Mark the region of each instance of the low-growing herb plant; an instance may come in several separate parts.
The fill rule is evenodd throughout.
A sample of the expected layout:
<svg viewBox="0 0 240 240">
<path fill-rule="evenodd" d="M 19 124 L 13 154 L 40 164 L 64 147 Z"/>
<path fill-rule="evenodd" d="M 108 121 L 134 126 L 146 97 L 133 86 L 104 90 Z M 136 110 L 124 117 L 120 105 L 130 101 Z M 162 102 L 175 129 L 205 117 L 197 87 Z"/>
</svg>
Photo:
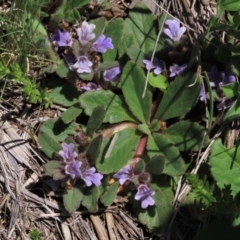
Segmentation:
<svg viewBox="0 0 240 240">
<path fill-rule="evenodd" d="M 126 19 L 113 19 L 109 21 L 103 18 L 82 22 L 74 26 L 71 32 L 57 27 L 49 40 L 61 59 L 56 67 L 56 73 L 67 81 L 52 82 L 50 96 L 54 102 L 69 108 L 58 118 L 52 119 L 42 124 L 38 137 L 39 142 L 47 156 L 52 159 L 45 165 L 46 175 L 52 177 L 48 182 L 54 191 L 64 189 L 63 200 L 66 210 L 72 213 L 82 205 L 92 212 L 96 212 L 99 206 L 110 206 L 119 192 L 124 192 L 140 222 L 146 225 L 153 233 L 164 234 L 167 230 L 173 211 L 174 195 L 184 181 L 190 185 L 195 199 L 215 214 L 223 205 L 229 210 L 228 214 L 219 214 L 230 218 L 231 212 L 237 210 L 238 180 L 238 146 L 229 149 L 225 148 L 220 138 L 216 140 L 216 132 L 221 131 L 220 124 L 224 126 L 239 118 L 239 84 L 237 80 L 239 73 L 238 54 L 239 48 L 237 44 L 222 42 L 218 39 L 207 39 L 207 33 L 217 30 L 229 31 L 230 36 L 238 34 L 238 24 L 232 19 L 230 29 L 219 22 L 219 17 L 210 21 L 208 32 L 196 40 L 196 44 L 192 45 L 186 35 L 186 27 L 178 20 L 162 14 L 158 20 L 143 4 L 136 4 Z M 201 177 L 198 171 L 201 161 L 206 161 L 211 151 L 207 168 Z M 163 29 L 159 41 L 158 37 L 159 29 Z M 224 200 L 219 198 L 219 192 L 224 196 Z M 201 151 L 204 154 L 200 161 Z M 153 57 L 153 49 L 157 49 Z M 148 82 L 145 92 L 146 78 Z M 224 59 L 226 53 L 229 59 Z M 234 207 L 230 208 L 231 203 Z"/>
</svg>

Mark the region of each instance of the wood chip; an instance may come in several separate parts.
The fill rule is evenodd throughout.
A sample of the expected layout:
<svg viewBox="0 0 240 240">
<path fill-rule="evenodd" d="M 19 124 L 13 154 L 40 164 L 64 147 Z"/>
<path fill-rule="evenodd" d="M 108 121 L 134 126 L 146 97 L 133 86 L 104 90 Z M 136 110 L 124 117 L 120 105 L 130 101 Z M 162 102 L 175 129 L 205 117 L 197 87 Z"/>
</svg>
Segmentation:
<svg viewBox="0 0 240 240">
<path fill-rule="evenodd" d="M 98 236 L 98 240 L 107 240 L 109 239 L 105 228 L 102 223 L 102 222 L 98 216 L 94 215 L 90 215 L 90 218 L 93 224 L 95 229 Z"/>
<path fill-rule="evenodd" d="M 111 240 L 117 240 L 114 230 L 115 226 L 114 221 L 114 219 L 111 213 L 107 213 L 105 214 L 106 218 L 107 226 L 109 237 Z"/>
</svg>

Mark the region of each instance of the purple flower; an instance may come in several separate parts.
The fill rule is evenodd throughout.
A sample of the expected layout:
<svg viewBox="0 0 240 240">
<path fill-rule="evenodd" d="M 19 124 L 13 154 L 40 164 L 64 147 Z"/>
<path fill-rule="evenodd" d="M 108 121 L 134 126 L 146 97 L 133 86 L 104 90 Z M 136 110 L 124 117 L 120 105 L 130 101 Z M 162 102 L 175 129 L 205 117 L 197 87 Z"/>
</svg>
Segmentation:
<svg viewBox="0 0 240 240">
<path fill-rule="evenodd" d="M 203 87 L 201 87 L 200 91 L 200 95 L 199 95 L 200 97 L 200 101 L 204 102 L 206 98 L 206 94 L 203 89 Z"/>
<path fill-rule="evenodd" d="M 78 59 L 76 63 L 70 66 L 69 65 L 70 70 L 74 71 L 75 70 L 79 73 L 89 73 L 93 70 L 90 67 L 94 64 L 85 56 L 81 56 L 79 57 L 78 58 Z"/>
<path fill-rule="evenodd" d="M 168 27 L 169 28 L 164 29 L 164 33 L 171 39 L 175 42 L 178 41 L 179 41 L 183 34 L 186 30 L 186 28 L 184 27 L 180 27 L 180 22 L 178 20 L 174 19 L 175 20 L 166 20 L 165 23 Z"/>
<path fill-rule="evenodd" d="M 221 72 L 219 72 L 216 66 L 212 66 L 211 70 L 208 74 L 210 81 L 210 85 L 213 87 L 217 87 L 225 85 L 236 81 L 236 79 L 234 75 L 233 75 L 231 71 Z"/>
<path fill-rule="evenodd" d="M 92 83 L 94 82 L 90 82 L 88 83 L 84 86 L 79 88 L 82 90 L 85 91 L 91 91 L 98 90 L 99 89 L 97 85 L 98 84 Z"/>
<path fill-rule="evenodd" d="M 119 66 L 115 67 L 114 67 L 103 72 L 103 76 L 105 81 L 115 81 L 119 80 L 119 76 L 118 76 L 121 72 Z"/>
<path fill-rule="evenodd" d="M 163 71 L 163 67 L 161 63 L 160 63 L 154 56 L 153 61 L 152 63 L 151 60 L 144 59 L 143 62 L 146 66 L 146 69 L 149 70 L 154 69 L 154 73 L 157 75 L 161 73 Z"/>
<path fill-rule="evenodd" d="M 51 37 L 51 41 L 56 42 L 58 46 L 58 47 L 67 46 L 71 46 L 73 42 L 72 43 L 72 39 L 69 33 L 70 32 L 64 31 L 59 30 L 61 29 L 56 29 L 54 33 Z"/>
<path fill-rule="evenodd" d="M 178 64 L 173 64 L 169 69 L 170 73 L 170 77 L 173 77 L 180 74 L 187 68 L 187 64 L 185 64 L 181 66 L 177 65 Z"/>
<path fill-rule="evenodd" d="M 116 174 L 115 173 L 113 177 L 119 179 L 119 182 L 122 186 L 127 180 L 131 180 L 130 181 L 134 178 L 135 174 L 134 174 L 133 170 L 129 164 L 127 165 L 117 173 Z"/>
<path fill-rule="evenodd" d="M 92 51 L 94 51 L 104 53 L 108 50 L 106 49 L 113 49 L 114 47 L 112 43 L 112 39 L 109 37 L 106 38 L 106 36 L 102 34 L 98 37 L 98 39 L 93 43 L 92 47 Z"/>
<path fill-rule="evenodd" d="M 71 176 L 71 177 L 73 180 L 76 176 L 77 177 L 81 176 L 81 173 L 80 168 L 82 164 L 82 162 L 78 161 L 72 160 L 70 163 L 65 166 L 65 173 Z"/>
<path fill-rule="evenodd" d="M 63 150 L 59 151 L 58 154 L 63 158 L 64 162 L 69 163 L 73 161 L 78 155 L 75 151 L 74 153 L 74 144 L 72 143 L 68 144 L 63 142 L 61 145 Z"/>
<path fill-rule="evenodd" d="M 155 203 L 154 199 L 152 197 L 155 193 L 156 192 L 148 188 L 149 187 L 145 184 L 139 184 L 138 186 L 138 190 L 135 196 L 135 200 L 141 200 L 141 207 L 145 209 L 146 208 L 150 205 L 151 206 L 153 206 Z"/>
<path fill-rule="evenodd" d="M 88 169 L 83 173 L 81 174 L 81 178 L 85 183 L 87 186 L 91 186 L 93 184 L 97 186 L 99 186 L 101 184 L 101 180 L 103 177 L 103 175 L 99 173 L 96 173 L 96 169 L 93 167 L 89 169 Z"/>
<path fill-rule="evenodd" d="M 85 21 L 83 21 L 81 27 L 76 29 L 77 35 L 78 33 L 79 41 L 80 42 L 82 46 L 86 45 L 87 43 L 95 38 L 95 34 L 93 32 L 94 28 L 95 30 L 95 25 L 93 24 L 89 24 Z"/>
</svg>

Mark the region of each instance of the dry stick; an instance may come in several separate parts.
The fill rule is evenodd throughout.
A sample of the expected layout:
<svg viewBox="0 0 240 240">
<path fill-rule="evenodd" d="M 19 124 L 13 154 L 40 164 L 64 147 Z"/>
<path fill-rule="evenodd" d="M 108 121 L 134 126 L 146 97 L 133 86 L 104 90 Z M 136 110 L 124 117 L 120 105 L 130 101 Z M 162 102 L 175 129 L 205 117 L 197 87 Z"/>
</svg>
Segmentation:
<svg viewBox="0 0 240 240">
<path fill-rule="evenodd" d="M 154 56 L 156 52 L 157 45 L 162 31 L 164 25 L 163 23 L 158 34 L 157 38 L 155 42 L 153 53 L 151 57 L 151 64 L 152 64 L 154 57 Z M 143 99 L 145 96 L 146 91 L 149 77 L 150 71 L 150 67 L 147 72 L 147 74 L 144 88 L 142 96 Z M 163 22 L 165 21 L 167 15 L 165 15 Z M 169 10 L 170 4 L 169 2 L 168 8 Z"/>
<path fill-rule="evenodd" d="M 186 24 L 178 19 L 168 12 L 168 9 L 166 10 L 153 0 L 151 0 L 154 4 L 158 6 L 161 10 L 173 18 L 177 20 L 184 26 L 190 30 L 194 32 L 197 30 L 194 30 L 194 29 L 190 27 Z"/>
</svg>

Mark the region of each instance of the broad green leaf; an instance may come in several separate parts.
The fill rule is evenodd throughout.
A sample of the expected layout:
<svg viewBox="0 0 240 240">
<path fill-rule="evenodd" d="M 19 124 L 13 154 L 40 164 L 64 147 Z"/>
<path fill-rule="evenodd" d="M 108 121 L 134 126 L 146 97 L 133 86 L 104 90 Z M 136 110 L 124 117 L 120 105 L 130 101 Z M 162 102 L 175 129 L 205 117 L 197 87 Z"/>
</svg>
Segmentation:
<svg viewBox="0 0 240 240">
<path fill-rule="evenodd" d="M 59 180 L 61 180 L 67 177 L 66 176 L 64 169 L 56 169 L 53 174 L 53 180 L 58 181 Z"/>
<path fill-rule="evenodd" d="M 100 152 L 100 150 L 103 139 L 102 135 L 99 135 L 93 139 L 92 140 L 88 146 L 86 154 L 88 160 L 91 165 L 95 165 L 96 160 Z"/>
<path fill-rule="evenodd" d="M 226 10 L 229 11 L 239 11 L 240 9 L 240 2 L 237 0 L 218 0 L 218 6 L 220 6 Z"/>
<path fill-rule="evenodd" d="M 161 156 L 153 156 L 150 160 L 146 165 L 146 171 L 152 174 L 158 175 L 162 174 L 163 171 L 165 166 L 165 157 Z"/>
<path fill-rule="evenodd" d="M 236 101 L 235 101 L 227 112 L 223 117 L 222 121 L 225 122 L 227 122 L 235 120 L 239 118 L 240 116 L 240 97 L 238 97 Z"/>
<path fill-rule="evenodd" d="M 154 132 L 155 131 L 159 131 L 161 127 L 161 124 L 159 120 L 155 119 L 151 122 L 151 123 L 149 127 L 150 131 Z"/>
<path fill-rule="evenodd" d="M 94 30 L 94 33 L 96 37 L 95 38 L 96 40 L 99 36 L 99 35 L 103 33 L 105 27 L 106 21 L 107 20 L 103 17 L 99 18 L 89 21 L 89 23 L 94 24 L 96 26 Z"/>
<path fill-rule="evenodd" d="M 88 73 L 82 73 L 78 74 L 79 78 L 86 81 L 91 81 L 93 79 L 94 75 L 94 73 L 92 72 Z"/>
<path fill-rule="evenodd" d="M 50 119 L 41 125 L 40 130 L 42 132 L 46 133 L 57 141 L 64 141 L 67 137 L 69 135 L 76 135 L 76 124 L 72 122 L 71 124 L 66 124 L 59 118 L 52 118 L 54 119 Z"/>
<path fill-rule="evenodd" d="M 116 61 L 112 61 L 110 62 L 104 62 L 99 66 L 98 70 L 100 71 L 104 71 L 109 69 L 115 67 L 119 66 L 119 63 Z"/>
<path fill-rule="evenodd" d="M 152 102 L 152 98 L 151 87 L 148 85 L 144 98 L 142 98 L 142 93 L 144 88 L 145 82 L 145 75 L 143 71 L 140 67 L 136 65 L 132 62 L 128 62 L 125 66 L 121 77 L 122 86 L 122 90 L 126 101 L 128 105 L 134 116 L 144 123 L 149 123 L 151 111 Z"/>
<path fill-rule="evenodd" d="M 64 123 L 67 124 L 71 122 L 79 116 L 82 111 L 81 107 L 80 107 L 79 103 L 76 103 L 73 105 L 68 109 L 64 112 L 62 113 L 61 118 Z"/>
<path fill-rule="evenodd" d="M 120 43 L 119 44 L 118 49 L 118 53 L 119 57 L 123 57 L 126 53 L 127 55 L 127 50 L 129 47 L 137 44 L 136 41 L 136 40 L 133 33 L 131 33 L 127 32 L 126 27 L 124 27 L 123 32 L 123 36 Z M 125 26 L 127 24 L 125 20 L 124 25 Z"/>
<path fill-rule="evenodd" d="M 216 140 L 212 147 L 211 152 L 210 160 L 211 170 L 213 176 L 216 181 L 217 184 L 221 189 L 224 188 L 224 185 L 231 185 L 231 188 L 233 197 L 235 197 L 239 194 L 240 190 L 239 188 L 240 182 L 239 174 L 240 170 L 240 150 L 239 146 L 233 147 L 235 148 L 228 149 L 223 146 L 220 139 L 219 139 L 217 140 Z"/>
<path fill-rule="evenodd" d="M 106 112 L 103 106 L 97 106 L 93 111 L 88 121 L 86 131 L 88 133 L 86 134 L 91 136 L 101 125 L 105 117 L 106 113 Z"/>
<path fill-rule="evenodd" d="M 153 87 L 159 88 L 160 90 L 165 91 L 167 88 L 169 84 L 168 79 L 164 76 L 160 74 L 161 75 L 155 75 L 154 73 L 150 72 L 149 76 L 149 80 L 148 80 L 150 85 Z"/>
<path fill-rule="evenodd" d="M 61 79 L 55 79 L 55 80 L 51 82 L 48 86 L 49 89 L 51 89 L 51 91 L 49 94 L 49 95 L 53 100 L 54 103 L 59 104 L 66 107 L 69 107 L 76 103 L 78 103 L 78 97 L 80 96 L 80 92 L 74 87 L 68 83 L 60 80 Z"/>
<path fill-rule="evenodd" d="M 156 18 L 147 7 L 143 4 L 136 4 L 134 8 L 130 10 L 129 14 L 129 18 L 126 18 L 124 25 L 123 37 L 121 43 L 122 44 L 120 53 L 122 51 L 126 52 L 127 48 L 128 48 L 134 44 L 133 42 L 135 42 L 138 44 L 136 46 L 141 49 L 144 54 L 149 55 L 151 54 L 154 48 L 157 37 L 158 31 L 159 31 L 158 26 L 158 22 Z M 157 45 L 157 51 L 161 49 L 162 49 L 162 44 L 161 46 L 159 42 Z M 133 39 L 129 40 L 128 38 L 132 33 Z"/>
<path fill-rule="evenodd" d="M 140 131 L 145 134 L 147 135 L 151 134 L 151 132 L 148 126 L 149 125 L 143 124 L 139 124 L 138 127 L 139 131 Z"/>
<path fill-rule="evenodd" d="M 221 89 L 222 91 L 223 89 L 224 94 L 226 97 L 228 99 L 238 96 L 240 92 L 240 88 L 239 83 L 235 82 L 233 83 L 227 84 L 222 86 Z"/>
<path fill-rule="evenodd" d="M 63 195 L 63 200 L 65 208 L 69 213 L 72 213 L 77 210 L 78 206 L 79 207 L 83 197 L 83 195 L 80 189 L 76 187 L 72 188 L 74 189 L 66 189 Z"/>
<path fill-rule="evenodd" d="M 64 78 L 66 78 L 68 75 L 70 71 L 63 59 L 59 62 L 59 65 L 57 66 L 56 73 L 57 73 L 59 77 Z"/>
<path fill-rule="evenodd" d="M 90 187 L 82 187 L 82 191 L 83 195 L 82 205 L 88 209 L 88 211 L 93 212 L 97 212 L 98 210 L 98 200 L 104 191 L 105 187 L 104 188 L 103 184 L 98 187 L 94 186 Z"/>
<path fill-rule="evenodd" d="M 41 132 L 38 135 L 38 139 L 40 146 L 41 144 L 42 149 L 46 155 L 50 158 L 52 158 L 54 154 L 61 150 L 62 148 L 58 141 L 52 136 L 44 132 L 39 131 Z"/>
<path fill-rule="evenodd" d="M 45 39 L 44 40 L 46 39 L 48 35 L 46 29 L 41 23 L 39 20 L 35 19 L 31 19 L 31 23 L 27 26 L 31 26 L 32 30 L 32 35 L 33 33 L 32 40 L 35 44 L 41 39 Z"/>
<path fill-rule="evenodd" d="M 145 225 L 147 225 L 148 229 L 153 232 L 159 234 L 164 235 L 167 229 L 172 212 L 172 206 L 173 196 L 170 188 L 168 188 L 162 189 L 158 187 L 154 188 L 151 184 L 150 188 L 155 190 L 155 194 L 152 198 L 156 201 L 154 206 L 149 206 L 145 209 L 141 209 L 141 201 L 138 201 L 134 200 L 133 204 L 133 208 L 138 217 L 140 222 Z"/>
<path fill-rule="evenodd" d="M 71 8 L 77 8 L 81 7 L 90 3 L 90 0 L 80 0 L 82 1 L 76 0 L 72 0 L 68 3 L 71 5 Z"/>
<path fill-rule="evenodd" d="M 47 175 L 52 176 L 54 173 L 56 169 L 60 168 L 61 164 L 61 161 L 54 160 L 52 161 L 47 162 L 44 166 L 45 172 Z"/>
<path fill-rule="evenodd" d="M 133 172 L 134 170 L 135 175 L 136 174 L 144 172 L 146 165 L 143 159 L 141 159 L 141 160 L 137 162 L 135 166 Z"/>
<path fill-rule="evenodd" d="M 106 138 L 103 142 L 101 147 L 101 151 L 96 163 L 96 164 L 98 171 L 105 174 L 114 172 L 119 170 L 122 168 L 130 161 L 134 154 L 136 147 L 141 136 L 142 135 L 138 134 L 136 129 L 127 129 L 116 133 L 116 139 L 112 148 L 110 149 L 111 142 L 113 141 L 113 138 L 111 137 Z"/>
<path fill-rule="evenodd" d="M 148 137 L 148 141 L 147 148 L 149 157 L 151 158 L 157 155 L 165 157 L 165 166 L 163 172 L 164 173 L 169 175 L 172 176 L 180 175 L 184 173 L 185 167 L 184 162 L 180 155 L 179 151 L 172 143 L 168 138 L 158 133 L 154 133 Z"/>
<path fill-rule="evenodd" d="M 113 202 L 117 194 L 118 189 L 119 185 L 118 181 L 108 187 L 106 191 L 102 196 L 101 199 L 101 201 L 105 207 L 110 206 Z"/>
<path fill-rule="evenodd" d="M 84 109 L 86 114 L 89 116 L 91 115 L 95 107 L 99 106 L 100 105 L 105 106 L 106 114 L 105 118 L 104 118 L 103 122 L 115 123 L 125 121 L 136 121 L 129 110 L 128 110 L 127 106 L 122 97 L 119 96 L 110 91 L 98 90 L 96 91 L 86 92 L 80 96 L 80 103 L 81 105 Z"/>
<path fill-rule="evenodd" d="M 154 117 L 162 120 L 165 120 L 183 115 L 187 113 L 194 105 L 197 101 L 199 97 L 200 89 L 200 82 L 199 78 L 195 74 L 191 72 L 187 72 L 175 78 L 175 80 L 171 83 L 170 83 L 168 88 L 164 94 L 163 98 L 157 111 Z"/>
<path fill-rule="evenodd" d="M 181 121 L 177 123 L 176 123 L 170 127 L 165 130 L 162 131 L 162 134 L 168 137 L 169 140 L 181 151 L 197 151 L 200 149 L 204 135 L 206 131 L 206 129 L 198 124 L 194 122 L 186 121 Z M 207 136 L 206 136 L 203 143 L 202 147 L 204 148 L 208 145 L 209 141 L 209 137 Z"/>
<path fill-rule="evenodd" d="M 123 24 L 124 22 L 122 18 L 118 18 L 108 22 L 104 32 L 104 36 L 105 35 L 112 38 L 112 42 L 114 47 L 114 49 L 110 49 L 105 53 L 103 54 L 103 58 L 104 62 L 108 61 L 112 61 L 116 59 L 117 53 L 117 48 L 122 36 L 123 28 Z"/>
<path fill-rule="evenodd" d="M 126 52 L 130 59 L 134 62 L 141 67 L 144 67 L 143 61 L 144 57 L 144 54 L 140 48 L 134 45 L 132 46 L 130 46 L 127 50 Z"/>
</svg>

